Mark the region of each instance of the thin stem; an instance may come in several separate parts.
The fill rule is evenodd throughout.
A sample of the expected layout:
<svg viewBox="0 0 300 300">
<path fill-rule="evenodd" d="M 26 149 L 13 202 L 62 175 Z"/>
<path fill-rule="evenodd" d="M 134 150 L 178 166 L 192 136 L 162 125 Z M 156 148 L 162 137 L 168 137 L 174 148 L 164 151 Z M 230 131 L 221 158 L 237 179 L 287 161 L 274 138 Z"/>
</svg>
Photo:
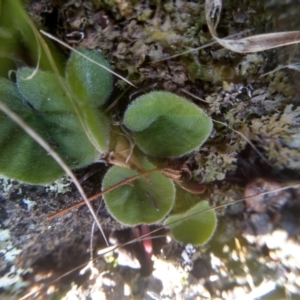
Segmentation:
<svg viewBox="0 0 300 300">
<path fill-rule="evenodd" d="M 98 227 L 102 234 L 108 247 L 108 242 L 103 231 L 100 223 L 97 217 L 80 184 L 74 174 L 63 160 L 48 144 L 39 134 L 30 127 L 15 113 L 4 104 L 0 102 L 0 110 L 4 112 L 8 117 L 18 125 L 30 136 L 42 147 L 46 150 L 61 167 L 66 173 L 66 174 L 70 176 L 79 192 L 84 200 L 83 203 L 87 205 Z"/>
<path fill-rule="evenodd" d="M 196 96 L 185 89 L 183 88 L 181 89 L 180 90 L 180 91 L 198 100 L 206 104 L 208 104 L 208 102 L 201 98 Z"/>
<path fill-rule="evenodd" d="M 250 144 L 250 145 L 257 153 L 262 159 L 262 160 L 272 168 L 274 168 L 273 166 L 264 156 L 250 140 L 242 133 L 232 128 L 225 123 L 212 119 L 213 121 L 213 122 L 221 124 L 226 127 L 233 131 L 234 132 L 242 137 L 246 142 Z"/>
<path fill-rule="evenodd" d="M 136 88 L 138 88 L 128 80 L 110 69 L 101 64 L 98 63 L 92 59 L 82 53 L 74 48 L 65 43 L 52 35 L 42 30 L 40 30 L 41 33 L 51 39 L 61 44 L 67 48 L 87 59 L 89 61 L 101 67 L 107 71 L 111 73 L 124 81 L 130 85 Z"/>
<path fill-rule="evenodd" d="M 229 201 L 228 203 L 219 205 L 212 208 L 207 209 L 203 211 L 195 213 L 179 220 L 177 220 L 168 224 L 165 224 L 165 226 L 171 225 L 199 214 L 202 214 L 208 211 L 214 210 L 225 207 L 229 205 L 244 201 L 245 199 L 258 196 L 259 195 L 263 195 L 270 194 L 285 190 L 292 188 L 295 189 L 300 188 L 300 183 L 295 183 L 295 184 L 287 186 L 281 188 L 266 192 L 259 193 L 246 197 L 237 200 Z M 94 257 L 93 261 L 104 255 L 117 249 L 133 243 L 141 240 L 152 234 L 157 232 L 163 229 L 165 227 L 160 227 L 155 229 L 148 233 L 142 235 L 127 242 L 108 247 L 99 251 L 98 252 L 98 256 Z M 83 263 L 62 275 L 50 282 L 41 287 L 37 290 L 31 292 L 19 299 L 22 300 L 26 299 L 34 294 L 39 291 L 49 286 L 55 282 L 77 270 L 85 266 L 88 263 Z M 150 170 L 153 171 L 155 170 Z"/>
<path fill-rule="evenodd" d="M 156 168 L 139 174 L 132 177 L 127 178 L 112 186 L 103 191 L 102 191 L 87 199 L 88 202 L 90 202 L 101 196 L 110 192 L 117 188 L 130 183 L 135 180 L 139 178 L 155 172 L 160 171 L 160 169 Z M 82 206 L 83 204 L 84 206 L 84 201 L 81 201 L 66 208 L 60 211 L 55 213 L 48 216 L 49 221 L 50 220 L 66 213 L 71 210 Z"/>
</svg>

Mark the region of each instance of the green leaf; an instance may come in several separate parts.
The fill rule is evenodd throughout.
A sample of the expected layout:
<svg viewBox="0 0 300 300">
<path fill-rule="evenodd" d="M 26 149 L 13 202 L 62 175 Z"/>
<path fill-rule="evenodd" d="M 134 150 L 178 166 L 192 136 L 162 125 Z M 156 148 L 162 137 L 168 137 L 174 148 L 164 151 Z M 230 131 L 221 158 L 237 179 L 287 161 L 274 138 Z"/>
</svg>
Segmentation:
<svg viewBox="0 0 300 300">
<path fill-rule="evenodd" d="M 8 177 L 16 179 L 25 182 L 36 184 L 51 182 L 64 174 L 64 172 L 46 151 L 42 148 L 17 125 L 9 118 L 0 111 L 0 173 Z M 1 101 L 13 110 L 30 126 L 34 128 L 37 125 L 35 113 L 27 108 L 24 101 L 15 84 L 5 79 L 1 78 L 0 81 L 0 97 Z M 38 127 L 38 133 L 45 135 L 47 132 L 46 128 Z"/>
<path fill-rule="evenodd" d="M 140 224 L 151 224 L 162 220 L 169 212 L 173 206 L 175 195 L 175 190 L 173 182 L 165 177 L 159 172 L 157 172 L 147 175 L 147 178 L 141 177 L 135 180 L 129 185 L 125 185 L 117 188 L 103 196 L 108 210 L 115 219 L 124 224 L 133 226 Z M 123 180 L 138 174 L 136 171 L 117 166 L 113 166 L 106 174 L 103 180 L 102 189 L 104 190 L 118 183 Z M 156 168 L 144 158 L 141 160 L 143 165 L 146 170 L 150 170 Z"/>
<path fill-rule="evenodd" d="M 65 82 L 63 78 L 57 78 L 52 72 L 46 71 L 38 71 L 32 78 L 28 79 L 34 71 L 32 68 L 25 67 L 18 69 L 17 74 L 17 84 L 18 88 L 24 99 L 26 99 L 28 103 L 30 103 L 34 109 L 41 112 L 46 113 L 66 112 L 73 113 L 75 112 L 71 102 L 68 98 L 65 92 L 61 86 L 59 81 Z"/>
<path fill-rule="evenodd" d="M 86 59 L 86 58 L 74 52 L 72 52 L 71 56 L 67 63 L 66 70 L 66 79 L 70 87 L 74 94 L 78 97 L 79 101 L 86 101 L 92 107 L 98 107 L 104 104 L 112 92 L 113 82 L 112 74 L 108 71 Z M 83 48 L 80 48 L 79 51 L 86 56 L 109 69 L 111 69 L 109 64 L 100 53 Z"/>
<path fill-rule="evenodd" d="M 167 228 L 171 230 L 172 235 L 177 242 L 186 243 L 190 243 L 196 246 L 202 245 L 206 243 L 213 235 L 217 224 L 217 220 L 215 212 L 213 210 L 205 211 L 211 208 L 210 207 L 207 201 L 201 201 L 183 213 L 172 215 L 165 220 L 164 224 Z"/>
<path fill-rule="evenodd" d="M 32 128 L 45 139 L 66 162 L 72 168 L 76 168 L 84 166 L 91 163 L 99 156 L 99 152 L 95 148 L 90 142 L 80 124 L 72 106 L 67 101 L 59 85 L 56 85 L 54 74 L 47 72 L 38 72 L 35 77 L 29 80 L 24 79 L 34 71 L 28 68 L 22 68 L 17 73 L 17 81 L 21 94 L 14 83 L 2 78 L 0 80 L 0 99 L 10 108 L 14 111 Z M 8 177 L 21 181 L 34 184 L 39 184 L 48 183 L 62 176 L 65 173 L 49 154 L 8 117 L 1 112 L 0 117 L 0 173 Z M 62 108 L 60 111 L 60 107 L 59 102 Z"/>
<path fill-rule="evenodd" d="M 91 142 L 84 129 L 70 100 L 58 81 L 65 82 L 62 78 L 58 79 L 53 73 L 49 72 L 39 71 L 30 79 L 25 79 L 32 74 L 33 69 L 27 68 L 18 69 L 17 76 L 17 83 L 19 90 L 23 96 L 34 109 L 31 114 L 35 116 L 36 122 L 33 129 L 37 130 L 44 127 L 46 132 L 41 135 L 52 144 L 57 152 L 64 157 L 70 167 L 75 168 L 81 167 L 91 163 L 100 155 L 96 148 Z M 99 126 L 98 131 L 102 128 L 104 134 L 108 135 L 108 129 L 107 118 L 99 112 L 97 116 L 95 108 L 93 114 L 99 119 L 97 123 Z M 99 125 L 101 121 L 104 123 L 102 127 Z M 77 145 L 85 145 L 80 147 Z"/>
<path fill-rule="evenodd" d="M 156 91 L 141 96 L 131 103 L 125 113 L 124 119 L 124 123 L 134 134 L 137 143 L 141 150 L 147 154 L 158 157 L 178 157 L 189 153 L 199 148 L 210 135 L 212 128 L 212 123 L 211 118 L 204 113 L 200 108 L 184 98 L 168 92 Z"/>
<path fill-rule="evenodd" d="M 92 163 L 102 153 L 108 150 L 109 140 L 109 121 L 107 117 L 98 107 L 106 101 L 112 89 L 112 78 L 111 74 L 80 56 L 73 53 L 67 65 L 66 75 L 67 81 L 49 72 L 39 71 L 32 76 L 34 70 L 30 68 L 20 68 L 17 73 L 17 86 L 8 80 L 0 79 L 0 101 L 4 102 L 14 111 L 31 127 L 46 140 L 71 168 L 77 168 Z M 20 128 L 5 115 L 0 113 L 0 153 L 1 157 L 0 168 L 0 173 L 12 178 L 25 182 L 38 184 L 51 182 L 59 177 L 64 173 L 50 155 L 46 152 Z M 97 62 L 109 67 L 103 57 L 94 51 L 82 49 L 80 51 Z"/>
<path fill-rule="evenodd" d="M 101 110 L 99 106 L 103 105 L 108 98 L 112 90 L 113 79 L 111 73 L 97 65 L 91 62 L 77 53 L 73 52 L 66 66 L 66 80 L 72 93 L 72 104 L 73 104 L 79 119 L 90 141 L 99 152 L 104 152 L 108 151 L 109 141 L 109 120 Z M 86 56 L 110 69 L 108 62 L 97 52 L 82 48 L 78 50 Z"/>
</svg>

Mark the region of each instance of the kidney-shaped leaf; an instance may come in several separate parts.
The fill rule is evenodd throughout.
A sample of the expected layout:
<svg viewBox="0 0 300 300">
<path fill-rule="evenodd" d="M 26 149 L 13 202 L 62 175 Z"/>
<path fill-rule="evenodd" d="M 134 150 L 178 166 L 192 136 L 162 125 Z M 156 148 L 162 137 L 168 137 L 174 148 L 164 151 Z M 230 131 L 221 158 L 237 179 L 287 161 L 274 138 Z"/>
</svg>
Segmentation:
<svg viewBox="0 0 300 300">
<path fill-rule="evenodd" d="M 210 207 L 207 201 L 201 201 L 185 212 L 180 214 L 172 215 L 166 219 L 164 223 L 166 227 L 170 229 L 173 237 L 179 242 L 184 243 L 190 243 L 196 246 L 205 244 L 213 235 L 217 224 L 217 220 L 215 212 L 212 210 L 208 210 Z"/>
<path fill-rule="evenodd" d="M 133 181 L 130 184 L 119 187 L 104 195 L 104 198 L 107 208 L 113 217 L 121 223 L 128 225 L 151 224 L 162 220 L 169 212 L 173 206 L 175 195 L 175 190 L 173 182 L 165 177 L 159 172 L 149 174 L 145 179 L 145 177 L 141 177 Z M 138 174 L 136 171 L 117 166 L 114 166 L 109 169 L 104 178 L 102 184 L 102 189 L 104 190 L 126 179 L 134 176 Z M 152 164 L 145 159 L 142 159 L 142 164 L 147 171 L 155 168 Z"/>
<path fill-rule="evenodd" d="M 141 96 L 131 103 L 125 113 L 124 120 L 124 124 L 133 132 L 139 147 L 147 154 L 158 157 L 176 157 L 184 155 L 193 151 L 201 146 L 209 136 L 212 129 L 212 123 L 211 118 L 204 113 L 200 108 L 184 98 L 168 92 L 156 91 Z"/>
</svg>

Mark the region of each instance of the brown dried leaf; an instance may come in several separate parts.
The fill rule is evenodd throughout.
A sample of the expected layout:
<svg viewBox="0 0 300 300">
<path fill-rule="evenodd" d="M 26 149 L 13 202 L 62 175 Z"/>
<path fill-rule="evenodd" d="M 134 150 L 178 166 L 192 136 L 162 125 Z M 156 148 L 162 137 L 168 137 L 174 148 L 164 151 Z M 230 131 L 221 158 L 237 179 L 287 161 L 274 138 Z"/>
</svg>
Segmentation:
<svg viewBox="0 0 300 300">
<path fill-rule="evenodd" d="M 244 38 L 236 39 L 222 39 L 218 38 L 216 31 L 220 18 L 221 11 L 222 7 L 222 0 L 206 0 L 206 18 L 208 27 L 211 34 L 216 41 L 225 48 L 234 51 L 234 52 L 245 53 L 257 52 L 279 47 L 294 44 L 300 42 L 300 31 L 278 32 L 276 33 L 262 34 Z"/>
<path fill-rule="evenodd" d="M 206 190 L 206 186 L 197 182 L 193 181 L 188 181 L 186 182 L 177 182 L 178 185 L 183 189 L 191 193 L 196 195 L 201 194 Z"/>
<path fill-rule="evenodd" d="M 180 170 L 176 170 L 169 168 L 163 168 L 161 171 L 162 174 L 166 177 L 175 181 L 179 181 L 181 178 L 181 172 Z"/>
<path fill-rule="evenodd" d="M 114 146 L 110 145 L 112 150 L 109 154 L 107 161 L 108 163 L 120 166 L 131 169 L 136 170 L 139 172 L 145 172 L 144 168 L 143 167 L 138 158 L 134 155 L 132 147 L 127 139 L 122 135 L 117 135 L 114 140 Z"/>
</svg>

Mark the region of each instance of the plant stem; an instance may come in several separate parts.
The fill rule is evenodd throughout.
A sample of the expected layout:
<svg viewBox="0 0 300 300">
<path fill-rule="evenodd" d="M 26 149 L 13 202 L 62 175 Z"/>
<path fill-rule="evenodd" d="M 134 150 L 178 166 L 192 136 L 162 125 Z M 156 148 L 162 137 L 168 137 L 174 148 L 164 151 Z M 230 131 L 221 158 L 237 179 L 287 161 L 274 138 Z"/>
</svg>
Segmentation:
<svg viewBox="0 0 300 300">
<path fill-rule="evenodd" d="M 139 178 L 150 174 L 156 172 L 160 171 L 160 169 L 156 168 L 139 174 L 132 177 L 127 178 L 112 186 L 103 191 L 102 191 L 87 199 L 88 203 L 103 195 L 112 191 L 117 188 L 127 184 L 129 184 L 133 181 Z M 73 209 L 80 207 L 86 203 L 82 201 L 81 201 L 53 214 L 49 215 L 48 218 L 50 220 L 54 218 L 64 214 Z"/>
</svg>

